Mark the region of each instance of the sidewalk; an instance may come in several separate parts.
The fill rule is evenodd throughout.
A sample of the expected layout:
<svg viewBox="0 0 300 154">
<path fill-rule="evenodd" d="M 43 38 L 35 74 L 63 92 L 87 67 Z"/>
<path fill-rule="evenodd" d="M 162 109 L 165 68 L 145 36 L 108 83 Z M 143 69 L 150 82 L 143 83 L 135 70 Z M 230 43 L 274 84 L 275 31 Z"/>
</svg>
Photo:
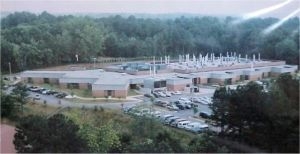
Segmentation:
<svg viewBox="0 0 300 154">
<path fill-rule="evenodd" d="M 96 98 L 82 97 L 75 95 L 72 97 L 75 98 L 83 100 L 88 100 L 92 101 L 97 100 L 108 100 L 121 101 L 119 100 L 126 101 L 140 101 L 140 99 L 134 97 L 140 97 L 144 95 L 129 96 L 126 98 Z"/>
</svg>

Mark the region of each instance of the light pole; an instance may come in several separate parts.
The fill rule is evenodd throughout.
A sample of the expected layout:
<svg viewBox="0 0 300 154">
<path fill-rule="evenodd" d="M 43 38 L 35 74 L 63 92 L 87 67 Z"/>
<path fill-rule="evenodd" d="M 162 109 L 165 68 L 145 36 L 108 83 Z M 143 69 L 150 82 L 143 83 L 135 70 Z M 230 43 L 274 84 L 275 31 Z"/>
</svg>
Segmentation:
<svg viewBox="0 0 300 154">
<path fill-rule="evenodd" d="M 8 66 L 9 64 L 9 69 L 10 77 L 9 78 L 11 82 L 11 63 L 9 61 Z"/>
<path fill-rule="evenodd" d="M 94 68 L 95 70 L 95 66 L 96 58 L 93 58 L 94 62 Z"/>
</svg>

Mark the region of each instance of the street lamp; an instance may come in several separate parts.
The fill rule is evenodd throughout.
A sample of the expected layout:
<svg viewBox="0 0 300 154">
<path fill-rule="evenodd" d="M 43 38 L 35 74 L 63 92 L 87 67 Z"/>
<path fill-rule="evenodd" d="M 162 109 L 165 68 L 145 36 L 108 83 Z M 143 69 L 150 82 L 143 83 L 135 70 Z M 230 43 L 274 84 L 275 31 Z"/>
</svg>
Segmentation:
<svg viewBox="0 0 300 154">
<path fill-rule="evenodd" d="M 96 58 L 92 58 L 94 61 L 94 68 L 95 70 L 95 66 Z"/>
<path fill-rule="evenodd" d="M 11 64 L 12 63 L 8 62 L 9 67 L 9 71 L 10 75 L 9 78 L 11 82 Z"/>
</svg>

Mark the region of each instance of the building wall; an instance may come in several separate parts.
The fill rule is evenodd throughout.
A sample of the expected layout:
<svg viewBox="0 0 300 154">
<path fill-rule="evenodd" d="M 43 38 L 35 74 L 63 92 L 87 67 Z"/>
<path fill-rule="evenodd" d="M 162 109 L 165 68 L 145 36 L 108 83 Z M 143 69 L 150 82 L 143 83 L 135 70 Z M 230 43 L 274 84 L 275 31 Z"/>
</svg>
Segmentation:
<svg viewBox="0 0 300 154">
<path fill-rule="evenodd" d="M 105 94 L 104 90 L 93 90 L 92 93 L 93 96 L 96 97 L 104 97 L 105 95 Z"/>
<path fill-rule="evenodd" d="M 282 73 L 275 72 L 271 72 L 270 75 L 272 77 L 277 77 Z"/>
<path fill-rule="evenodd" d="M 60 88 L 65 88 L 66 90 L 67 86 L 67 83 L 60 83 L 59 86 L 60 84 Z"/>
<path fill-rule="evenodd" d="M 88 83 L 79 83 L 79 89 L 88 89 Z"/>
<path fill-rule="evenodd" d="M 207 84 L 208 83 L 208 79 L 206 78 L 200 78 L 200 84 Z"/>
<path fill-rule="evenodd" d="M 260 74 L 256 74 L 254 75 L 249 75 L 249 80 L 251 81 L 255 81 L 261 79 L 262 79 L 262 75 Z"/>
<path fill-rule="evenodd" d="M 224 85 L 224 81 L 226 80 L 222 79 L 211 78 L 210 81 L 210 83 L 214 83 L 222 85 Z"/>
<path fill-rule="evenodd" d="M 49 78 L 49 83 L 58 85 L 59 83 L 59 79 L 57 78 Z"/>
<path fill-rule="evenodd" d="M 127 90 L 113 90 L 112 93 L 112 97 L 119 98 L 126 98 L 127 96 Z M 104 90 L 93 90 L 92 93 L 93 96 L 96 97 L 103 97 L 107 96 L 107 92 Z"/>
<path fill-rule="evenodd" d="M 42 78 L 32 78 L 32 82 L 36 84 L 43 84 L 44 83 L 44 79 Z"/>
<path fill-rule="evenodd" d="M 167 90 L 170 91 L 183 91 L 186 86 L 185 84 L 177 85 L 175 85 L 167 84 Z"/>
<path fill-rule="evenodd" d="M 118 97 L 122 98 L 126 98 L 127 96 L 127 90 L 115 90 L 114 92 L 114 96 L 112 97 L 115 97 L 120 98 Z"/>
<path fill-rule="evenodd" d="M 239 75 L 232 78 L 232 84 L 234 84 L 238 81 L 240 80 L 240 76 Z"/>
</svg>

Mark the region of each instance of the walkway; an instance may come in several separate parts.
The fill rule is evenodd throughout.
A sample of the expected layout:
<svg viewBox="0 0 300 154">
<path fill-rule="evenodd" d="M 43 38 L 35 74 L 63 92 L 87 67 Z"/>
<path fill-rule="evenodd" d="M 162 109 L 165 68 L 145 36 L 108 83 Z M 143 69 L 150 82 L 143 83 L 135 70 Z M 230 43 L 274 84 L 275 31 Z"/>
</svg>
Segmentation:
<svg viewBox="0 0 300 154">
<path fill-rule="evenodd" d="M 1 136 L 0 145 L 1 143 L 0 152 L 1 153 L 16 153 L 16 152 L 13 142 L 15 132 L 15 128 L 16 127 L 5 124 L 1 124 L 1 131 L 0 129 Z"/>
</svg>

